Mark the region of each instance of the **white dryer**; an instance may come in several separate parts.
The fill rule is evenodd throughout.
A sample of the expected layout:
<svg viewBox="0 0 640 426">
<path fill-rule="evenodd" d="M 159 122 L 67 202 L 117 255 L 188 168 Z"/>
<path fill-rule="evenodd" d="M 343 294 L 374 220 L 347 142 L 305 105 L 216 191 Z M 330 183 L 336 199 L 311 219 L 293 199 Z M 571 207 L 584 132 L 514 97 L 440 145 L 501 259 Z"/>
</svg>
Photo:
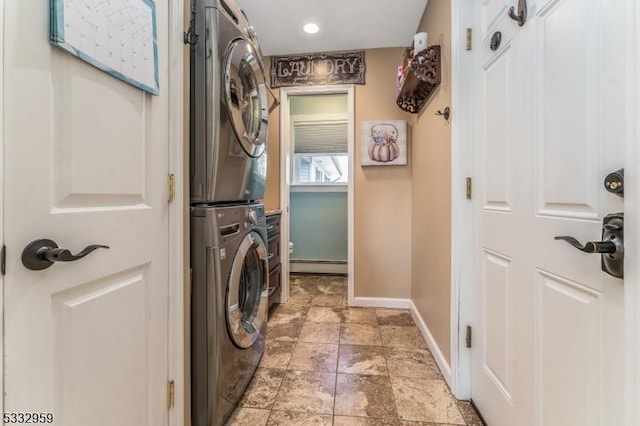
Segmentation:
<svg viewBox="0 0 640 426">
<path fill-rule="evenodd" d="M 190 107 L 191 147 L 191 203 L 215 203 L 259 200 L 264 196 L 266 173 L 266 143 L 268 124 L 267 88 L 259 54 L 247 35 L 246 20 L 234 5 L 223 0 L 197 0 L 195 30 L 200 38 L 191 51 L 191 103 Z"/>
</svg>

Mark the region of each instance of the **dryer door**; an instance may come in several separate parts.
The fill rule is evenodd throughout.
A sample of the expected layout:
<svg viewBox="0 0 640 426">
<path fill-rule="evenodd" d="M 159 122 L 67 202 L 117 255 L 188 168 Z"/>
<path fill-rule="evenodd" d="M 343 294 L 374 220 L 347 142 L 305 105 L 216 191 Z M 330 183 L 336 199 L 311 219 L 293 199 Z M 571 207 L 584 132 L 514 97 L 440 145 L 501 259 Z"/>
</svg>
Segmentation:
<svg viewBox="0 0 640 426">
<path fill-rule="evenodd" d="M 236 136 L 246 153 L 252 157 L 259 157 L 266 150 L 266 140 L 268 124 L 268 115 L 267 94 L 264 76 L 260 67 L 256 51 L 251 43 L 244 39 L 236 39 L 229 46 L 226 53 L 224 64 L 225 104 Z"/>
<path fill-rule="evenodd" d="M 235 345 L 241 348 L 249 348 L 259 336 L 262 327 L 266 319 L 266 309 L 268 290 L 268 280 L 267 251 L 265 242 L 257 232 L 253 231 L 245 236 L 235 255 L 227 288 L 226 297 L 226 308 L 227 324 L 230 336 Z"/>
</svg>

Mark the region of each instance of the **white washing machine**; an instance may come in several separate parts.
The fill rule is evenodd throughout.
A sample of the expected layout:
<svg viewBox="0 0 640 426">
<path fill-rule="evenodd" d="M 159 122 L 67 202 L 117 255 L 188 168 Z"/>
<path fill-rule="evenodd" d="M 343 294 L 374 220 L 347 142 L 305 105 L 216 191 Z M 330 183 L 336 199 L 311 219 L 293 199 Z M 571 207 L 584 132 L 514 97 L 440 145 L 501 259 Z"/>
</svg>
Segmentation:
<svg viewBox="0 0 640 426">
<path fill-rule="evenodd" d="M 223 424 L 232 412 L 254 374 L 263 352 L 268 308 L 268 259 L 266 242 L 266 220 L 262 203 L 241 205 L 219 206 L 202 205 L 191 207 L 191 250 L 192 282 L 191 305 L 191 334 L 192 426 L 218 426 Z"/>
<path fill-rule="evenodd" d="M 247 36 L 247 21 L 234 3 L 223 0 L 195 0 L 196 12 L 195 31 L 199 37 L 191 52 L 191 103 L 190 107 L 191 147 L 191 203 L 215 203 L 259 200 L 264 196 L 266 173 L 266 144 L 268 121 L 267 89 L 259 55 L 254 45 Z"/>
</svg>

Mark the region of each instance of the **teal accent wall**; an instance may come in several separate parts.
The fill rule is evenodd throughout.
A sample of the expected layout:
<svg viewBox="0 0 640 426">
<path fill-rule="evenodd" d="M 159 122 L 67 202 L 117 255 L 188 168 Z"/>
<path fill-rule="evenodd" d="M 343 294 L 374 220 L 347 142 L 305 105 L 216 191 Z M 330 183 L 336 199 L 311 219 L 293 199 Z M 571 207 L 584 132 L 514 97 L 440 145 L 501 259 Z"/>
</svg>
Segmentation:
<svg viewBox="0 0 640 426">
<path fill-rule="evenodd" d="M 347 192 L 290 192 L 290 238 L 294 245 L 294 250 L 290 260 L 312 261 L 317 260 L 347 262 Z"/>
<path fill-rule="evenodd" d="M 290 115 L 330 114 L 347 113 L 348 99 L 346 94 L 336 94 L 334 95 L 306 95 L 294 96 L 290 98 Z"/>
<path fill-rule="evenodd" d="M 318 260 L 347 262 L 347 191 L 340 191 L 347 188 L 340 188 L 335 192 L 317 191 L 290 191 L 290 238 L 294 245 L 294 250 L 290 260 L 307 261 L 313 261 Z M 346 94 L 337 94 L 333 95 L 311 95 L 291 96 L 290 101 L 290 115 L 341 114 L 347 113 L 348 99 Z"/>
</svg>

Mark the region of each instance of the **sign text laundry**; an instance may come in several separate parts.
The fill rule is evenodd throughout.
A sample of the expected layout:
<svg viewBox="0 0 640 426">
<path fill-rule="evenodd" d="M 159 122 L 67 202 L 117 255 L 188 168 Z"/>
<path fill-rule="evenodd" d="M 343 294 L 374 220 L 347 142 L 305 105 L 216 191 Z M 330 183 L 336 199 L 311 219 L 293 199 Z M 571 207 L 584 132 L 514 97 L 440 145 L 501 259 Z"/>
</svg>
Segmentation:
<svg viewBox="0 0 640 426">
<path fill-rule="evenodd" d="M 303 56 L 271 57 L 271 87 L 316 85 L 339 84 L 365 84 L 365 69 L 364 50 L 359 52 L 326 54 L 312 54 Z"/>
</svg>

